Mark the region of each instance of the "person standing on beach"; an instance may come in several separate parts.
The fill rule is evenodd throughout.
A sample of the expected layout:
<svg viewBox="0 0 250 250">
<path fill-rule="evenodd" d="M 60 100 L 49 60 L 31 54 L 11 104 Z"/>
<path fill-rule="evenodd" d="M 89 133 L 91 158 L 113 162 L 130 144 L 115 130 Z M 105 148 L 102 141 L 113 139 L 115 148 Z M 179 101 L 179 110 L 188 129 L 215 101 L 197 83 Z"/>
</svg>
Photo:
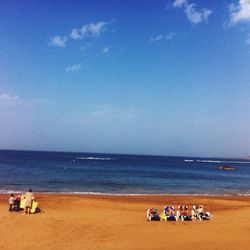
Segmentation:
<svg viewBox="0 0 250 250">
<path fill-rule="evenodd" d="M 32 206 L 32 203 L 35 198 L 33 192 L 32 194 L 32 189 L 28 189 L 30 190 L 24 195 L 25 201 L 24 215 L 25 214 L 29 213 L 27 214 L 29 214 Z"/>
<path fill-rule="evenodd" d="M 15 201 L 14 195 L 12 193 L 9 198 L 9 211 L 12 212 L 13 210 L 14 205 Z"/>
</svg>

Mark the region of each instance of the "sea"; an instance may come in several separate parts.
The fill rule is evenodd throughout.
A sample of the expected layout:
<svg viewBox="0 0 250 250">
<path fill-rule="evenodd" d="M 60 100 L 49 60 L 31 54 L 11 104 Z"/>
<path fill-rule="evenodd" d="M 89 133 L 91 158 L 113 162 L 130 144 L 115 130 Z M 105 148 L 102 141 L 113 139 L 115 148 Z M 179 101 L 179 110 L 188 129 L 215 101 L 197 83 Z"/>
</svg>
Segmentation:
<svg viewBox="0 0 250 250">
<path fill-rule="evenodd" d="M 233 195 L 250 196 L 250 160 L 242 159 L 185 157 L 111 154 L 60 152 L 0 150 L 0 193 L 18 193 L 27 191 L 31 187 L 35 193 L 51 193 L 111 195 L 159 194 L 180 195 Z M 221 166 L 231 166 L 235 170 L 222 170 L 217 168 Z"/>
</svg>

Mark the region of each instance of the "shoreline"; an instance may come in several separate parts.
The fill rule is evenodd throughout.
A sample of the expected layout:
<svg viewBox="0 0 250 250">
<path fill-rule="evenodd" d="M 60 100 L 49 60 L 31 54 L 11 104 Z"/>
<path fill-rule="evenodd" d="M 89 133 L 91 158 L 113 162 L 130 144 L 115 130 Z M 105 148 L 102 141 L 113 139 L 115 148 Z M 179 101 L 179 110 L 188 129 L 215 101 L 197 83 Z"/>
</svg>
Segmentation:
<svg viewBox="0 0 250 250">
<path fill-rule="evenodd" d="M 206 194 L 198 193 L 148 193 L 111 193 L 91 192 L 82 192 L 78 191 L 66 192 L 46 192 L 40 191 L 42 192 L 37 191 L 39 192 L 35 192 L 36 194 L 49 195 L 75 195 L 86 196 L 90 195 L 103 196 L 181 196 L 202 197 L 250 197 L 250 193 L 241 193 L 233 194 L 235 193 L 229 194 L 214 194 L 204 193 Z M 24 190 L 20 191 L 8 190 L 3 191 L 5 192 L 0 192 L 0 195 L 8 195 L 12 193 L 15 194 L 21 194 L 27 192 Z"/>
<path fill-rule="evenodd" d="M 146 195 L 129 196 L 107 195 L 51 194 L 34 193 L 41 212 L 29 215 L 22 215 L 22 212 L 8 212 L 8 194 L 0 194 L 0 232 L 1 236 L 0 249 L 7 250 L 21 249 L 30 250 L 35 248 L 39 250 L 46 249 L 100 250 L 104 249 L 113 250 L 132 250 L 151 249 L 158 250 L 173 249 L 223 250 L 248 249 L 250 242 L 249 234 L 250 230 L 250 197 L 234 196 L 202 196 Z M 161 213 L 165 205 L 183 205 L 190 206 L 197 204 L 202 204 L 206 210 L 213 214 L 212 221 L 168 222 L 163 221 L 151 222 L 146 220 L 146 209 L 156 207 Z"/>
</svg>

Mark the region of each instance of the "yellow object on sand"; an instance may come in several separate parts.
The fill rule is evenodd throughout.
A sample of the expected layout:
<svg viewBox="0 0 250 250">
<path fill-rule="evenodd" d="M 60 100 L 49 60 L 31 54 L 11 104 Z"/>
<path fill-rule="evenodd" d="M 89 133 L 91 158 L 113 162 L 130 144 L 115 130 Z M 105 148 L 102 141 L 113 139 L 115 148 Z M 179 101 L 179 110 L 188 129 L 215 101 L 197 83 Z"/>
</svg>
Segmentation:
<svg viewBox="0 0 250 250">
<path fill-rule="evenodd" d="M 33 200 L 32 202 L 32 206 L 30 212 L 31 213 L 35 213 L 38 206 L 38 202 L 37 202 Z M 26 200 L 22 194 L 21 198 L 20 207 L 21 209 L 25 209 L 26 204 Z"/>
<path fill-rule="evenodd" d="M 23 195 L 21 197 L 20 208 L 23 209 L 25 208 L 26 200 Z"/>
<path fill-rule="evenodd" d="M 36 208 L 38 207 L 38 202 L 34 201 L 32 202 L 32 206 L 30 212 L 31 214 L 32 212 L 32 214 L 36 212 Z"/>
<path fill-rule="evenodd" d="M 161 221 L 162 220 L 166 220 L 166 215 L 167 214 L 164 213 L 160 214 Z"/>
</svg>

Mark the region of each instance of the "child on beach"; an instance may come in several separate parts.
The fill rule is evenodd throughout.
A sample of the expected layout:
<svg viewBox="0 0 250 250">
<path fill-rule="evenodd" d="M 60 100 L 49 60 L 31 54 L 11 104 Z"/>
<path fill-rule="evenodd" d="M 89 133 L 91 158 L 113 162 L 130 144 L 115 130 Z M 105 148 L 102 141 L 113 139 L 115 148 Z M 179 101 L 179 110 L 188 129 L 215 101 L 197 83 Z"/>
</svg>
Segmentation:
<svg viewBox="0 0 250 250">
<path fill-rule="evenodd" d="M 9 198 L 9 211 L 12 212 L 14 207 L 15 199 L 13 194 L 11 194 Z"/>
</svg>

